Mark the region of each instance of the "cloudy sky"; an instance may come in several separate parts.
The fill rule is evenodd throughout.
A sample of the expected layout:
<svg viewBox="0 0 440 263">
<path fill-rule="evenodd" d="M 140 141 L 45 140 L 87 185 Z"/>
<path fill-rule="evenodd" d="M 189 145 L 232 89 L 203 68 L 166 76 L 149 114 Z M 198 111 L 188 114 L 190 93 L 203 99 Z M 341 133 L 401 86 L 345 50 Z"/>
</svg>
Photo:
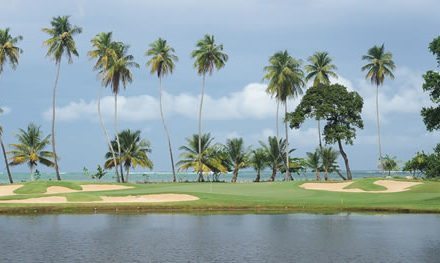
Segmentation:
<svg viewBox="0 0 440 263">
<path fill-rule="evenodd" d="M 376 169 L 376 145 L 374 99 L 374 89 L 363 77 L 361 57 L 372 45 L 385 43 L 387 50 L 392 51 L 397 66 L 395 80 L 386 81 L 380 92 L 383 144 L 384 152 L 404 161 L 418 150 L 430 150 L 440 139 L 439 134 L 426 132 L 420 113 L 421 106 L 429 104 L 429 99 L 421 90 L 423 72 L 436 66 L 434 58 L 427 50 L 428 43 L 439 34 L 440 22 L 438 15 L 440 2 L 433 0 L 377 0 L 363 1 L 341 0 L 299 0 L 295 1 L 281 0 L 232 0 L 210 1 L 185 0 L 175 1 L 168 0 L 156 1 L 139 0 L 115 1 L 104 0 L 90 1 L 82 0 L 49 1 L 1 0 L 0 28 L 10 27 L 13 35 L 21 34 L 25 39 L 19 44 L 24 49 L 18 69 L 14 72 L 7 68 L 0 78 L 0 105 L 7 111 L 0 119 L 5 131 L 5 143 L 14 143 L 16 131 L 31 122 L 38 123 L 47 134 L 50 130 L 51 93 L 55 74 L 55 64 L 44 56 L 46 51 L 42 43 L 47 37 L 40 29 L 49 26 L 51 17 L 61 15 L 71 15 L 71 22 L 83 28 L 83 33 L 76 38 L 80 57 L 72 64 L 62 63 L 58 100 L 57 136 L 61 171 L 79 171 L 85 166 L 92 168 L 103 161 L 106 144 L 97 119 L 96 100 L 100 83 L 92 69 L 93 63 L 85 55 L 90 48 L 90 39 L 99 32 L 113 31 L 114 38 L 130 45 L 130 50 L 142 68 L 134 71 L 134 81 L 120 96 L 120 128 L 138 129 L 151 141 L 153 149 L 152 157 L 157 171 L 170 170 L 165 139 L 158 112 L 158 81 L 146 71 L 144 53 L 150 43 L 159 37 L 165 38 L 176 50 L 179 60 L 174 74 L 163 81 L 166 91 L 164 102 L 175 154 L 179 154 L 178 147 L 185 142 L 185 138 L 197 131 L 197 110 L 201 79 L 195 72 L 190 54 L 197 40 L 207 33 L 215 35 L 217 41 L 223 43 L 230 58 L 225 68 L 208 78 L 203 129 L 212 133 L 218 142 L 224 142 L 227 138 L 241 136 L 248 145 L 255 145 L 275 132 L 275 103 L 264 92 L 266 85 L 262 82 L 263 70 L 270 55 L 277 51 L 286 49 L 296 58 L 304 60 L 316 51 L 328 51 L 338 67 L 339 82 L 360 93 L 365 101 L 363 116 L 366 129 L 359 131 L 354 145 L 346 148 L 354 169 Z M 297 148 L 296 155 L 303 156 L 317 146 L 316 122 L 309 122 L 300 130 L 290 131 L 292 147 Z M 112 127 L 112 98 L 109 90 L 104 90 L 106 97 L 102 100 L 105 120 L 108 127 Z M 289 102 L 290 111 L 298 104 L 298 99 Z M 27 170 L 24 166 L 16 171 Z"/>
</svg>

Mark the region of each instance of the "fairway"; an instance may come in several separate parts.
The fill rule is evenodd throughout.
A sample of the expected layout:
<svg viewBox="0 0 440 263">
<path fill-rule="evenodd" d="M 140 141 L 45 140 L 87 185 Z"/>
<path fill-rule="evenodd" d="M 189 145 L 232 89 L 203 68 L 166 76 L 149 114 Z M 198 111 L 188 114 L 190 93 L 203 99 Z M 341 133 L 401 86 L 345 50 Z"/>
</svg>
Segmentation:
<svg viewBox="0 0 440 263">
<path fill-rule="evenodd" d="M 419 212 L 440 213 L 440 182 L 432 181 L 411 181 L 417 184 L 402 192 L 388 193 L 370 192 L 367 186 L 380 179 L 368 179 L 355 180 L 351 188 L 367 192 L 334 192 L 318 190 L 308 190 L 301 187 L 305 182 L 239 183 L 235 184 L 225 183 L 165 183 L 143 184 L 101 184 L 101 188 L 95 191 L 90 190 L 90 186 L 100 185 L 96 183 L 74 182 L 31 182 L 17 188 L 7 196 L 0 196 L 0 213 L 26 213 L 30 211 L 45 212 L 88 212 L 121 210 L 126 211 L 181 211 L 185 212 L 202 211 L 229 211 L 260 212 L 269 211 L 274 212 L 293 211 L 316 212 L 358 211 L 409 212 Z M 180 195 L 195 197 L 181 200 L 170 198 L 152 202 L 147 198 L 171 197 L 175 197 Z M 64 193 L 50 191 L 54 186 L 71 190 Z M 3 185 L 10 191 L 13 187 Z M 80 191 L 83 187 L 89 191 Z"/>
</svg>

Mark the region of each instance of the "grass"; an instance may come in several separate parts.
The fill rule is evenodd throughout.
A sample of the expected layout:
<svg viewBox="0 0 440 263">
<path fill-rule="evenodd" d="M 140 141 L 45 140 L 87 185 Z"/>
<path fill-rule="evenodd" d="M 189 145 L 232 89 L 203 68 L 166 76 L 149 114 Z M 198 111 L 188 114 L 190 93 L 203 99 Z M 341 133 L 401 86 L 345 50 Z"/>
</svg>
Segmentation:
<svg viewBox="0 0 440 263">
<path fill-rule="evenodd" d="M 290 212 L 294 211 L 309 212 L 337 212 L 346 211 L 369 212 L 397 212 L 440 213 L 440 182 L 432 181 L 424 181 L 422 185 L 413 186 L 409 191 L 396 193 L 355 193 L 306 190 L 299 187 L 303 182 L 244 183 L 231 184 L 227 183 L 168 183 L 134 184 L 132 189 L 127 189 L 114 191 L 59 194 L 55 196 L 64 196 L 70 201 L 84 202 L 100 200 L 100 196 L 116 196 L 139 195 L 162 193 L 180 193 L 189 194 L 199 197 L 199 201 L 167 203 L 131 203 L 103 204 L 89 203 L 39 204 L 0 204 L 0 213 L 10 213 L 59 212 L 69 213 L 112 212 L 137 212 L 141 211 L 150 212 L 199 212 L 204 211 L 213 212 L 217 211 L 226 212 Z M 37 182 L 28 184 L 17 190 L 20 194 L 24 192 L 31 194 L 2 197 L 0 199 L 19 199 L 46 196 L 40 193 L 50 185 L 58 184 L 58 182 Z M 367 178 L 353 181 L 358 188 L 368 191 L 372 189 L 374 179 Z M 81 183 L 61 182 L 60 186 L 78 187 Z"/>
<path fill-rule="evenodd" d="M 37 181 L 35 182 L 30 182 L 26 183 L 20 188 L 15 190 L 14 193 L 19 194 L 41 194 L 45 193 L 48 187 L 53 186 L 59 186 L 68 188 L 74 190 L 82 190 L 82 188 L 79 184 L 75 182 L 61 181 Z"/>
<path fill-rule="evenodd" d="M 387 188 L 383 186 L 375 184 L 373 183 L 379 179 L 377 178 L 364 178 L 366 179 L 358 180 L 354 181 L 353 183 L 343 188 L 346 189 L 360 189 L 366 191 L 382 191 L 387 190 Z"/>
</svg>

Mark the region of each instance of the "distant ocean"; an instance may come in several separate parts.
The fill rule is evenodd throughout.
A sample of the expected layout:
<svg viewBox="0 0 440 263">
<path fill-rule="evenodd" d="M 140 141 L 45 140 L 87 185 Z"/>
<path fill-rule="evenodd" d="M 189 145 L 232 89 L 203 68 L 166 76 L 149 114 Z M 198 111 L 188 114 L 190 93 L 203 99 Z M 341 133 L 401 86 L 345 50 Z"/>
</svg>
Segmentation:
<svg viewBox="0 0 440 263">
<path fill-rule="evenodd" d="M 168 172 L 150 172 L 131 172 L 128 180 L 133 183 L 138 182 L 172 182 L 172 173 Z M 384 177 L 388 175 L 388 173 L 383 173 L 376 170 L 356 170 L 352 172 L 353 178 L 378 177 Z M 92 178 L 87 176 L 82 172 L 65 172 L 67 173 L 61 173 L 62 180 L 77 181 L 92 181 Z M 239 172 L 238 181 L 241 182 L 252 182 L 255 178 L 256 174 L 255 171 L 249 170 L 244 170 Z M 195 181 L 198 177 L 196 173 L 190 172 L 186 172 L 182 173 L 177 173 L 176 176 L 178 182 Z M 307 172 L 299 175 L 297 174 L 292 174 L 295 180 L 302 181 L 311 180 L 315 179 L 315 172 Z M 13 173 L 14 182 L 21 182 L 30 181 L 30 177 L 29 173 Z M 109 172 L 99 181 L 106 182 L 114 182 L 116 181 L 114 172 Z M 56 178 L 54 173 L 41 173 L 39 180 L 55 180 Z M 218 177 L 220 181 L 230 182 L 232 177 L 232 173 L 223 174 Z M 261 173 L 261 180 L 265 181 L 270 178 L 271 172 L 268 170 Z M 2 172 L 0 175 L 0 183 L 7 183 L 8 181 L 6 172 Z M 391 176 L 407 176 L 411 174 L 405 172 L 396 171 L 391 173 Z M 332 174 L 329 176 L 331 180 L 338 180 L 341 178 L 336 174 Z M 279 181 L 283 180 L 283 174 L 277 174 L 276 180 Z M 323 174 L 321 174 L 322 180 L 323 178 Z M 90 171 L 92 174 L 94 171 Z"/>
</svg>

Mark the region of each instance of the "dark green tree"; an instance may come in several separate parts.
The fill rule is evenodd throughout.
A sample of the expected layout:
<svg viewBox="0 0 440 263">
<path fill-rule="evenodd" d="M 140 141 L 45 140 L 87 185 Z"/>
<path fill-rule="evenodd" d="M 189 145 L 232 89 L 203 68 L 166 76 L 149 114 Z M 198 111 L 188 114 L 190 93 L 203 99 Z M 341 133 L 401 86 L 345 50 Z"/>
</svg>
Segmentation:
<svg viewBox="0 0 440 263">
<path fill-rule="evenodd" d="M 343 144 L 353 145 L 353 141 L 356 137 L 356 128 L 363 129 L 363 122 L 361 116 L 363 105 L 363 98 L 356 92 L 349 92 L 346 87 L 337 84 L 328 85 L 323 88 L 315 87 L 309 88 L 294 112 L 288 114 L 287 119 L 290 123 L 291 128 L 299 129 L 305 120 L 305 119 L 310 118 L 314 119 L 319 118 L 325 120 L 324 132 L 323 133 L 326 144 L 333 144 L 337 143 L 340 153 L 343 157 L 346 169 L 347 179 L 351 180 L 352 176 L 347 155 L 343 148 Z"/>
</svg>

